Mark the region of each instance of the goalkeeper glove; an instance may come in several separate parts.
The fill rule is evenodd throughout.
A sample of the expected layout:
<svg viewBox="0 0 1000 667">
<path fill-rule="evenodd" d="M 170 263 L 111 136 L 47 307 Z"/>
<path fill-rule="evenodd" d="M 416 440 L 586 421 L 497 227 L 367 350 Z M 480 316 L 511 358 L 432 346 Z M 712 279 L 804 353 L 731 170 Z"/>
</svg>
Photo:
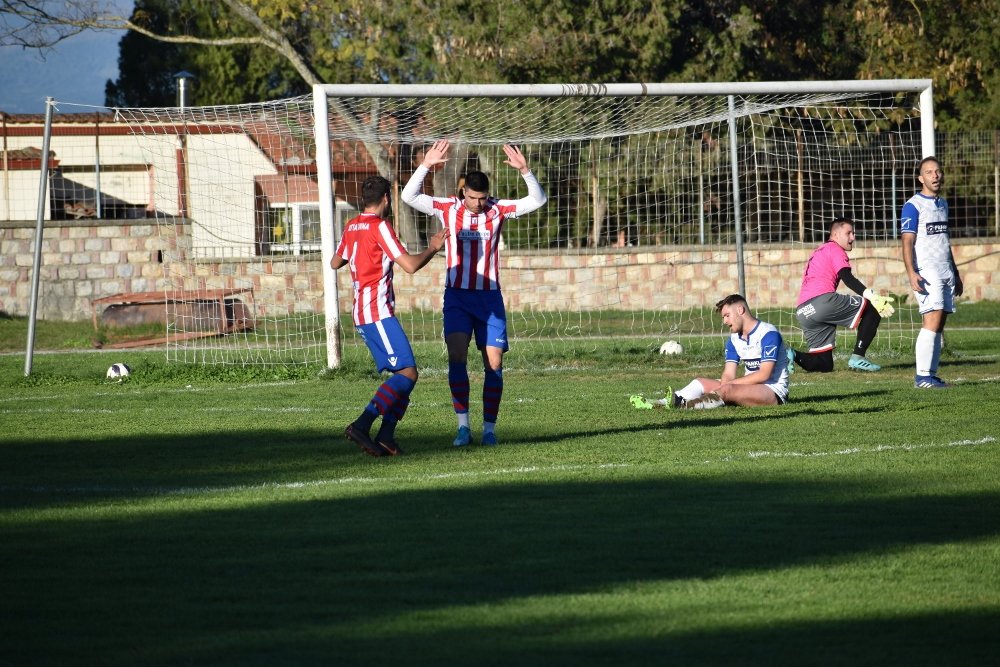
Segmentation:
<svg viewBox="0 0 1000 667">
<path fill-rule="evenodd" d="M 895 301 L 892 297 L 885 296 L 881 296 L 877 291 L 872 288 L 866 288 L 863 293 L 863 297 L 871 303 L 880 316 L 885 317 L 889 317 L 894 314 L 895 310 L 891 304 Z"/>
</svg>

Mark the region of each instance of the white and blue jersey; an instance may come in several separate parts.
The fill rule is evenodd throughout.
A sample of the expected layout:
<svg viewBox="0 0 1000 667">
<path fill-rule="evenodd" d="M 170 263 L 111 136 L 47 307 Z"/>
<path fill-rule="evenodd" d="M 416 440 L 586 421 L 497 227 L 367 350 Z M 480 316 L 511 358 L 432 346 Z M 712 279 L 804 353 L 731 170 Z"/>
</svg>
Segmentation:
<svg viewBox="0 0 1000 667">
<path fill-rule="evenodd" d="M 951 279 L 953 272 L 949 234 L 949 208 L 946 199 L 916 193 L 903 207 L 901 215 L 901 234 L 915 234 L 913 265 L 917 272 L 926 279 Z"/>
<path fill-rule="evenodd" d="M 783 404 L 787 399 L 788 390 L 787 352 L 782 336 L 774 326 L 765 322 L 759 322 L 745 339 L 736 334 L 731 334 L 725 345 L 725 362 L 730 363 L 743 364 L 745 376 L 759 371 L 761 363 L 769 361 L 774 362 L 770 376 L 764 384 L 774 392 Z"/>
</svg>

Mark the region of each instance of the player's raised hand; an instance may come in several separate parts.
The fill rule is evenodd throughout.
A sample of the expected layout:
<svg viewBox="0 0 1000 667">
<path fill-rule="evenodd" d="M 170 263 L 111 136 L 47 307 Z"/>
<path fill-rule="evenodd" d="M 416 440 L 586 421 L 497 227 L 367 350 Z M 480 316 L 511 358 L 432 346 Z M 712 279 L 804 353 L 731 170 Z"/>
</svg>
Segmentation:
<svg viewBox="0 0 1000 667">
<path fill-rule="evenodd" d="M 435 141 L 433 145 L 425 153 L 421 165 L 430 169 L 436 166 L 443 164 L 447 161 L 447 154 L 451 143 L 447 140 L 443 139 Z"/>
<path fill-rule="evenodd" d="M 502 147 L 507 157 L 505 163 L 517 169 L 522 173 L 528 172 L 527 161 L 525 157 L 518 147 L 506 144 Z"/>
</svg>

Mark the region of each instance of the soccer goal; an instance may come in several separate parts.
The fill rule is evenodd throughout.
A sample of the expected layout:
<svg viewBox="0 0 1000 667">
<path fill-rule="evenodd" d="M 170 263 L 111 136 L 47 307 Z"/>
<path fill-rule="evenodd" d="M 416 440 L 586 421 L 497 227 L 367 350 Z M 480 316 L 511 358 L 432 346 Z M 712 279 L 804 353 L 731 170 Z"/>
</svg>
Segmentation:
<svg viewBox="0 0 1000 667">
<path fill-rule="evenodd" d="M 371 167 L 401 187 L 420 161 L 423 149 L 437 138 L 450 138 L 456 156 L 424 185 L 435 196 L 451 196 L 465 170 L 477 169 L 490 174 L 493 194 L 504 199 L 524 196 L 518 175 L 503 164 L 502 144 L 519 144 L 549 197 L 546 207 L 504 228 L 505 262 L 501 277 L 515 338 L 523 342 L 598 336 L 631 336 L 657 344 L 666 336 L 704 336 L 721 331 L 712 307 L 716 300 L 736 290 L 746 294 L 762 318 L 774 322 L 793 338 L 798 331 L 794 310 L 801 274 L 810 251 L 826 238 L 829 222 L 842 215 L 855 220 L 859 242 L 851 257 L 857 274 L 874 286 L 896 293 L 906 293 L 899 257 L 897 216 L 901 204 L 913 191 L 912 169 L 922 156 L 934 153 L 932 92 L 930 80 L 771 83 L 555 85 L 328 85 L 314 87 L 317 157 L 321 174 L 336 162 L 338 146 L 363 146 Z M 400 236 L 412 248 L 421 246 L 430 232 L 428 219 L 397 203 L 393 213 Z M 918 315 L 902 307 L 898 319 L 881 327 L 880 344 L 898 348 L 912 341 Z M 355 191 L 357 181 L 320 184 L 321 215 L 332 250 L 335 190 Z M 438 333 L 440 323 L 413 301 L 402 310 L 411 331 Z"/>
<path fill-rule="evenodd" d="M 554 341 L 620 336 L 657 349 L 664 338 L 709 340 L 722 330 L 711 306 L 728 293 L 744 291 L 760 317 L 778 325 L 794 341 L 799 333 L 793 312 L 802 270 L 810 251 L 826 238 L 829 221 L 842 215 L 855 219 L 859 242 L 851 256 L 857 275 L 871 285 L 901 295 L 907 292 L 899 258 L 897 212 L 913 191 L 913 168 L 922 156 L 935 152 L 930 80 L 775 83 L 498 85 L 320 85 L 311 96 L 240 106 L 113 110 L 138 141 L 131 148 L 149 181 L 149 209 L 162 240 L 168 326 L 168 358 L 187 362 L 255 364 L 321 363 L 339 366 L 343 344 L 360 345 L 350 323 L 351 285 L 346 271 L 334 274 L 328 266 L 342 223 L 357 212 L 361 180 L 380 173 L 401 189 L 434 139 L 450 138 L 452 160 L 425 182 L 424 191 L 441 197 L 456 193 L 462 173 L 475 168 L 489 174 L 493 194 L 504 199 L 525 196 L 518 173 L 504 164 L 503 143 L 519 145 L 549 197 L 546 206 L 504 228 L 501 276 L 513 338 L 512 358 Z M 412 341 L 439 341 L 443 265 L 437 258 L 414 276 L 396 272 L 397 310 Z M 413 252 L 435 231 L 431 221 L 393 197 L 393 216 L 399 236 Z M 880 330 L 879 344 L 903 349 L 912 341 L 918 317 L 903 306 Z"/>
</svg>

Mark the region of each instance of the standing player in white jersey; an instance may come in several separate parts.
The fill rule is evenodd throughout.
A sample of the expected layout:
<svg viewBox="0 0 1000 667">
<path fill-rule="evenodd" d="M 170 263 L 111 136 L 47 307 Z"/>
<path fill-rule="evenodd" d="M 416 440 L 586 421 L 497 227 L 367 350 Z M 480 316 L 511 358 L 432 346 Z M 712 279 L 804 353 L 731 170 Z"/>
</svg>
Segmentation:
<svg viewBox="0 0 1000 667">
<path fill-rule="evenodd" d="M 516 146 L 504 145 L 505 163 L 519 171 L 528 189 L 528 196 L 517 200 L 504 200 L 491 197 L 488 177 L 480 171 L 468 171 L 460 196 L 432 197 L 421 192 L 425 177 L 431 169 L 446 162 L 449 145 L 448 140 L 438 140 L 425 153 L 424 158 L 402 191 L 402 200 L 417 210 L 438 218 L 447 234 L 446 251 L 446 285 L 444 297 L 444 333 L 449 363 L 448 379 L 459 426 L 453 445 L 467 446 L 472 440 L 468 414 L 470 393 L 467 360 L 469 346 L 474 335 L 484 363 L 482 445 L 497 445 L 495 430 L 503 390 L 502 357 L 509 348 L 505 307 L 499 283 L 499 253 L 501 234 L 506 219 L 520 216 L 536 210 L 546 203 L 546 195 L 527 165 L 527 160 Z"/>
<path fill-rule="evenodd" d="M 402 450 L 394 438 L 396 425 L 403 417 L 409 404 L 409 397 L 418 379 L 418 373 L 410 343 L 394 314 L 393 263 L 397 264 L 410 274 L 426 265 L 443 246 L 445 238 L 443 230 L 430 239 L 429 247 L 419 254 L 411 255 L 405 249 L 385 216 L 390 207 L 390 182 L 381 176 L 370 176 L 361 183 L 363 212 L 347 222 L 330 266 L 335 270 L 349 264 L 354 289 L 353 318 L 357 330 L 369 349 L 378 371 L 389 371 L 393 374 L 382 383 L 359 417 L 345 428 L 345 437 L 356 444 L 367 454 L 377 456 L 402 454 Z M 370 436 L 371 426 L 380 415 L 383 419 L 375 439 Z"/>
<path fill-rule="evenodd" d="M 954 299 L 963 293 L 963 284 L 952 254 L 949 236 L 949 213 L 947 201 L 939 196 L 945 178 L 939 162 L 935 157 L 926 157 L 919 164 L 916 177 L 922 189 L 908 200 L 901 210 L 901 234 L 904 262 L 910 286 L 915 295 L 922 318 L 922 326 L 915 343 L 916 365 L 915 388 L 943 388 L 949 386 L 937 376 L 944 329 L 948 314 L 955 312 Z"/>
<path fill-rule="evenodd" d="M 716 303 L 715 308 L 732 332 L 725 345 L 725 366 L 720 379 L 697 378 L 675 393 L 671 391 L 666 398 L 651 402 L 639 395 L 630 396 L 630 401 L 637 409 L 669 408 L 708 409 L 725 405 L 754 406 L 782 405 L 787 401 L 789 385 L 785 344 L 780 333 L 773 325 L 756 319 L 752 314 L 744 297 L 734 293 Z M 737 368 L 741 362 L 744 367 L 744 375 L 737 377 Z"/>
</svg>

